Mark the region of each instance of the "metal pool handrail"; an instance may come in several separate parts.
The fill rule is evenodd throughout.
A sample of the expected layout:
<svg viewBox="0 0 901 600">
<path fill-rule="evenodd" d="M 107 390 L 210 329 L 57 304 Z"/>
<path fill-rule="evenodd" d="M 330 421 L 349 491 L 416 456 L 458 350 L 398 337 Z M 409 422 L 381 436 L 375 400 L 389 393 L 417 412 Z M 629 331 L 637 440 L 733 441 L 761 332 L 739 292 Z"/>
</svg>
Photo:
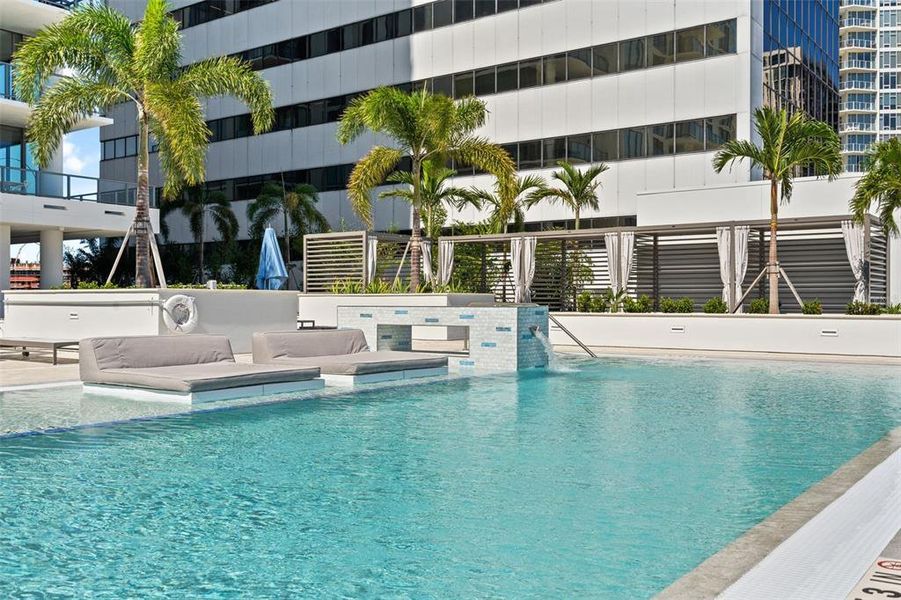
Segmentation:
<svg viewBox="0 0 901 600">
<path fill-rule="evenodd" d="M 563 325 L 554 316 L 549 313 L 548 316 L 549 320 L 555 324 L 567 335 L 574 341 L 587 353 L 592 357 L 597 358 L 596 354 Z"/>
</svg>

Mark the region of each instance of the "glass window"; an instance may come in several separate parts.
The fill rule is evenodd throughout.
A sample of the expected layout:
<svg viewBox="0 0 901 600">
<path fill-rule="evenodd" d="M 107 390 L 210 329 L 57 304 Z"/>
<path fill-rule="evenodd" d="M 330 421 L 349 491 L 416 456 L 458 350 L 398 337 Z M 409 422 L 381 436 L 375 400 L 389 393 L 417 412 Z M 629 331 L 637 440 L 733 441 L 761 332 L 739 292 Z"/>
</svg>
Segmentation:
<svg viewBox="0 0 901 600">
<path fill-rule="evenodd" d="M 410 35 L 412 32 L 412 11 L 409 9 L 403 10 L 397 13 L 395 37 L 404 37 Z"/>
<path fill-rule="evenodd" d="M 220 140 L 229 140 L 234 139 L 235 135 L 234 119 L 231 117 L 220 119 Z"/>
<path fill-rule="evenodd" d="M 344 98 L 345 97 L 341 96 L 328 99 L 325 103 L 325 114 L 326 122 L 334 122 L 338 121 L 345 107 Z"/>
<path fill-rule="evenodd" d="M 611 74 L 619 73 L 618 58 L 618 44 L 613 43 L 593 48 L 593 76 Z"/>
<path fill-rule="evenodd" d="M 518 89 L 518 64 L 514 62 L 506 65 L 497 66 L 497 78 L 496 91 L 499 93 Z"/>
<path fill-rule="evenodd" d="M 235 138 L 241 138 L 251 136 L 252 126 L 251 118 L 249 114 L 244 115 L 240 115 L 233 117 L 235 124 Z"/>
<path fill-rule="evenodd" d="M 495 70 L 492 66 L 488 68 L 475 71 L 474 93 L 478 96 L 495 93 Z"/>
<path fill-rule="evenodd" d="M 538 58 L 519 62 L 519 89 L 542 85 L 542 79 L 541 58 Z"/>
<path fill-rule="evenodd" d="M 126 143 L 125 156 L 133 156 L 137 155 L 137 146 L 138 136 L 130 136 L 126 139 Z"/>
<path fill-rule="evenodd" d="M 413 8 L 413 28 L 414 32 L 426 31 L 432 29 L 432 3 L 420 5 Z"/>
<path fill-rule="evenodd" d="M 567 141 L 567 160 L 571 163 L 575 164 L 586 163 L 590 163 L 592 159 L 591 144 L 591 134 L 577 135 L 568 136 Z"/>
<path fill-rule="evenodd" d="M 114 141 L 109 140 L 102 143 L 102 160 L 106 160 L 114 158 Z"/>
<path fill-rule="evenodd" d="M 663 34 L 655 35 L 649 37 L 648 61 L 648 66 L 655 66 L 665 64 L 671 64 L 674 60 L 674 34 L 671 32 Z"/>
<path fill-rule="evenodd" d="M 704 57 L 704 26 L 697 27 L 676 32 L 676 62 L 688 61 L 699 59 Z"/>
<path fill-rule="evenodd" d="M 500 146 L 509 154 L 514 165 L 518 165 L 519 156 L 518 149 L 518 144 L 514 143 L 509 144 L 504 144 Z"/>
<path fill-rule="evenodd" d="M 393 14 L 379 16 L 374 19 L 374 41 L 378 42 L 384 41 L 395 38 L 396 16 Z"/>
<path fill-rule="evenodd" d="M 620 130 L 620 157 L 624 159 L 641 158 L 646 156 L 645 140 L 646 134 L 646 127 L 637 127 Z"/>
<path fill-rule="evenodd" d="M 327 49 L 326 32 L 317 32 L 309 36 L 309 55 L 311 58 L 321 56 L 327 54 Z"/>
<path fill-rule="evenodd" d="M 277 130 L 288 130 L 295 127 L 295 120 L 296 108 L 289 106 L 287 107 L 281 107 L 276 110 L 276 121 L 274 129 Z"/>
<path fill-rule="evenodd" d="M 567 52 L 567 79 L 571 81 L 591 76 L 591 48 L 575 50 Z"/>
<path fill-rule="evenodd" d="M 334 28 L 326 32 L 326 49 L 327 53 L 335 53 L 341 50 L 341 28 Z"/>
<path fill-rule="evenodd" d="M 309 103 L 306 103 L 298 105 L 296 119 L 297 117 L 297 127 L 305 127 L 311 125 L 311 112 Z"/>
<path fill-rule="evenodd" d="M 543 64 L 544 77 L 543 81 L 545 85 L 566 81 L 566 53 L 558 54 L 544 57 Z"/>
<path fill-rule="evenodd" d="M 457 23 L 467 21 L 473 19 L 473 12 L 474 8 L 473 4 L 473 0 L 454 0 L 454 22 Z"/>
<path fill-rule="evenodd" d="M 475 0 L 475 17 L 478 18 L 495 14 L 495 0 Z"/>
<path fill-rule="evenodd" d="M 736 20 L 731 20 L 706 26 L 707 57 L 736 52 Z"/>
<path fill-rule="evenodd" d="M 694 120 L 676 123 L 675 128 L 675 152 L 678 154 L 683 153 L 704 151 L 704 120 Z"/>
<path fill-rule="evenodd" d="M 544 167 L 556 167 L 558 162 L 566 160 L 566 137 L 559 137 L 557 138 L 547 139 L 543 141 L 543 161 L 542 163 Z"/>
<path fill-rule="evenodd" d="M 620 43 L 621 69 L 623 72 L 632 70 L 645 68 L 646 38 L 638 38 L 640 39 L 627 40 Z"/>
<path fill-rule="evenodd" d="M 673 154 L 674 149 L 673 128 L 673 124 L 668 124 L 654 125 L 649 127 L 649 145 L 648 151 L 649 156 L 663 156 Z"/>
<path fill-rule="evenodd" d="M 460 98 L 472 95 L 474 90 L 473 83 L 473 71 L 468 71 L 454 75 L 454 98 Z"/>
<path fill-rule="evenodd" d="M 530 141 L 519 143 L 519 161 L 520 169 L 533 169 L 541 167 L 541 149 L 542 145 L 541 141 Z"/>
<path fill-rule="evenodd" d="M 530 6 L 539 4 L 543 2 L 545 0 L 520 0 L 519 4 L 520 8 L 524 8 Z"/>
<path fill-rule="evenodd" d="M 121 158 L 125 156 L 125 138 L 120 138 L 115 140 L 115 158 Z"/>
<path fill-rule="evenodd" d="M 515 10 L 518 8 L 518 0 L 497 0 L 497 13 L 506 12 L 506 11 Z"/>
<path fill-rule="evenodd" d="M 616 131 L 597 132 L 593 136 L 593 162 L 610 161 L 614 161 L 619 159 L 618 144 L 618 135 Z"/>
<path fill-rule="evenodd" d="M 317 101 L 309 103 L 310 113 L 310 125 L 316 125 L 325 123 L 325 101 Z"/>
<path fill-rule="evenodd" d="M 706 119 L 706 151 L 715 150 L 721 147 L 727 141 L 735 139 L 735 120 L 734 116 L 725 116 Z"/>
<path fill-rule="evenodd" d="M 441 0 L 433 4 L 433 27 L 437 28 L 453 24 L 453 5 L 451 0 Z"/>
<path fill-rule="evenodd" d="M 357 22 L 343 27 L 342 37 L 343 47 L 344 50 L 351 49 L 361 46 L 361 27 Z"/>
<path fill-rule="evenodd" d="M 453 75 L 446 75 L 433 78 L 433 92 L 443 94 L 449 97 L 453 97 Z"/>
</svg>

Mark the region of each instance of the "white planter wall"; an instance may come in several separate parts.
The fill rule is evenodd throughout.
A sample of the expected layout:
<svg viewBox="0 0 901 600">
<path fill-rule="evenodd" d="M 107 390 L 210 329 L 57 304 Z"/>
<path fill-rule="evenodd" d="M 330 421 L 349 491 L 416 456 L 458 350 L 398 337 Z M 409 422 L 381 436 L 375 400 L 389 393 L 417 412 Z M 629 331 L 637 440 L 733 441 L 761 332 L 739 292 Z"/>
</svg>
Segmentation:
<svg viewBox="0 0 901 600">
<path fill-rule="evenodd" d="M 629 348 L 819 354 L 884 357 L 901 357 L 901 316 L 887 315 L 868 317 L 783 315 L 631 314 L 553 313 L 558 320 L 588 346 Z M 573 341 L 551 321 L 550 338 L 555 345 L 574 345 Z"/>
<path fill-rule="evenodd" d="M 76 339 L 99 336 L 160 335 L 170 334 L 162 319 L 161 304 L 174 295 L 185 294 L 195 298 L 200 321 L 192 333 L 228 335 L 235 353 L 251 352 L 251 334 L 256 331 L 288 330 L 296 328 L 297 308 L 295 292 L 248 290 L 162 289 L 68 290 L 12 291 L 5 294 L 6 317 L 3 326 L 3 335 L 9 337 L 65 338 Z"/>
<path fill-rule="evenodd" d="M 299 294 L 299 315 L 301 319 L 314 319 L 317 326 L 337 326 L 337 306 L 441 306 L 462 307 L 474 304 L 494 304 L 494 294 L 460 293 L 449 294 Z M 465 340 L 466 327 L 413 327 L 413 336 L 416 339 L 449 340 Z"/>
</svg>

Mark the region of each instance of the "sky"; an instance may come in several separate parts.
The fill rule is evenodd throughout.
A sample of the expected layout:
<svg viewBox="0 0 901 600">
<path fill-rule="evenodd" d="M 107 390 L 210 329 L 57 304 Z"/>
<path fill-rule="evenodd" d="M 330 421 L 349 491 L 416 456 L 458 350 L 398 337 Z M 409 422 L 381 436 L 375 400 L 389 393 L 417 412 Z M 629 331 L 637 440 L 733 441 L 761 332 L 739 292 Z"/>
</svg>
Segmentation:
<svg viewBox="0 0 901 600">
<path fill-rule="evenodd" d="M 63 172 L 67 174 L 99 177 L 100 144 L 99 139 L 99 128 L 90 128 L 64 135 L 62 146 L 63 156 Z M 18 257 L 24 261 L 38 261 L 39 255 L 39 244 L 11 245 L 11 257 Z M 76 248 L 80 245 L 78 241 L 66 241 L 66 248 Z"/>
</svg>

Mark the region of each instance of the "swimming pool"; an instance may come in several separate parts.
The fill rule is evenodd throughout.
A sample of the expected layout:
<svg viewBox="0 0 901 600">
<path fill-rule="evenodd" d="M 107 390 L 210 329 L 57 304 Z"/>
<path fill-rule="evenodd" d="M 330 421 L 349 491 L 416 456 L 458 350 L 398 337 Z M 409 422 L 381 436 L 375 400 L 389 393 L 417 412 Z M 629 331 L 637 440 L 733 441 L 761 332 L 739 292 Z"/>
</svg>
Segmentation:
<svg viewBox="0 0 901 600">
<path fill-rule="evenodd" d="M 0 589 L 12 595 L 44 591 L 62 595 L 137 596 L 470 597 L 650 597 L 901 423 L 901 368 L 824 364 L 631 359 L 567 360 L 576 372 L 549 374 L 540 371 L 444 381 L 308 400 L 176 416 L 110 426 L 0 440 Z"/>
</svg>

